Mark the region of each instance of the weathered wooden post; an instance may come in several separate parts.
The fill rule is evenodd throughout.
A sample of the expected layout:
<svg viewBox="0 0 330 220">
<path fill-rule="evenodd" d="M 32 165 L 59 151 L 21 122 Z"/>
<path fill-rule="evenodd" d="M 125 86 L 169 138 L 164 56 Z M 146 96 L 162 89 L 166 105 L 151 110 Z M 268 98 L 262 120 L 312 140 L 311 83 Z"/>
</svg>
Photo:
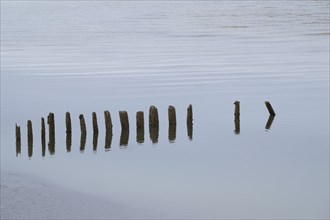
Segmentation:
<svg viewBox="0 0 330 220">
<path fill-rule="evenodd" d="M 104 111 L 105 125 L 106 130 L 105 137 L 105 149 L 106 151 L 110 150 L 111 146 L 112 138 L 113 135 L 112 128 L 113 127 L 110 113 L 109 111 Z"/>
<path fill-rule="evenodd" d="M 235 132 L 237 134 L 241 133 L 240 132 L 240 103 L 239 101 L 235 101 L 234 103 L 235 107 L 234 114 L 235 118 L 234 116 Z"/>
<path fill-rule="evenodd" d="M 45 155 L 46 147 L 46 136 L 45 125 L 45 121 L 43 117 L 41 119 L 41 136 L 42 152 L 42 157 L 46 156 Z"/>
<path fill-rule="evenodd" d="M 154 127 L 159 127 L 159 124 L 158 111 L 156 107 L 152 105 L 151 107 L 150 105 L 149 112 L 149 126 Z"/>
<path fill-rule="evenodd" d="M 80 121 L 80 125 L 81 133 L 83 133 L 87 134 L 86 124 L 85 121 L 84 116 L 85 115 L 81 114 L 79 116 Z"/>
<path fill-rule="evenodd" d="M 153 144 L 158 143 L 159 133 L 159 124 L 158 111 L 156 107 L 152 105 L 149 109 L 149 130 L 150 138 Z"/>
<path fill-rule="evenodd" d="M 265 104 L 268 110 L 270 115 L 275 116 L 276 114 L 272 106 L 269 101 L 265 101 Z"/>
<path fill-rule="evenodd" d="M 55 154 L 55 124 L 54 113 L 50 112 L 47 118 L 47 123 L 49 126 L 49 141 L 48 145 L 50 154 L 51 155 Z"/>
<path fill-rule="evenodd" d="M 86 140 L 87 132 L 86 125 L 84 117 L 84 115 L 82 114 L 79 115 L 80 123 L 81 134 L 80 145 L 80 151 L 83 152 L 85 148 Z"/>
<path fill-rule="evenodd" d="M 111 115 L 109 111 L 104 111 L 105 125 L 107 131 L 110 131 L 111 129 L 111 133 L 112 131 L 113 123 L 112 125 Z"/>
<path fill-rule="evenodd" d="M 126 111 L 119 111 L 120 121 L 122 129 L 121 130 L 120 142 L 120 146 L 126 146 L 128 145 L 129 133 L 129 122 L 128 115 Z"/>
<path fill-rule="evenodd" d="M 21 152 L 21 134 L 20 125 L 19 127 L 16 123 L 15 125 L 16 141 L 16 156 L 18 156 Z"/>
<path fill-rule="evenodd" d="M 93 149 L 95 152 L 97 148 L 98 136 L 99 132 L 97 120 L 97 116 L 95 112 L 92 113 L 93 130 Z"/>
<path fill-rule="evenodd" d="M 66 124 L 66 148 L 67 152 L 70 152 L 71 151 L 72 139 L 72 129 L 71 120 L 71 116 L 69 112 L 66 112 L 65 120 Z"/>
<path fill-rule="evenodd" d="M 169 125 L 168 136 L 169 140 L 171 143 L 175 141 L 176 137 L 176 111 L 174 107 L 173 106 L 169 106 L 168 109 L 168 115 Z"/>
<path fill-rule="evenodd" d="M 193 136 L 193 116 L 192 105 L 190 104 L 187 109 L 187 131 L 189 139 L 192 140 Z"/>
<path fill-rule="evenodd" d="M 28 156 L 29 158 L 32 157 L 33 151 L 33 137 L 32 124 L 31 120 L 28 120 L 27 124 L 27 128 L 28 144 Z"/>
<path fill-rule="evenodd" d="M 71 118 L 70 113 L 68 112 L 66 112 L 66 133 L 69 134 L 67 133 L 72 133 Z"/>
<path fill-rule="evenodd" d="M 136 133 L 137 131 L 136 139 L 137 143 L 143 143 L 144 141 L 144 112 L 142 111 L 138 111 L 136 114 Z"/>
<path fill-rule="evenodd" d="M 129 122 L 128 115 L 126 111 L 119 111 L 120 121 L 122 129 L 129 130 Z"/>
</svg>

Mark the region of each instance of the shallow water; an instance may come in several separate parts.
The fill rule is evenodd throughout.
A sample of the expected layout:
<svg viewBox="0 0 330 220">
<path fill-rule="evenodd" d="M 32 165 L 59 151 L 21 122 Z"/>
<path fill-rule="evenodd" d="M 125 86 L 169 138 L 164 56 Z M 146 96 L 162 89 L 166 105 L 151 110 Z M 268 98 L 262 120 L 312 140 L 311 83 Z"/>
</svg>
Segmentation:
<svg viewBox="0 0 330 220">
<path fill-rule="evenodd" d="M 1 1 L 1 169 L 42 176 L 59 185 L 143 210 L 145 214 L 136 217 L 193 218 L 329 218 L 329 1 L 138 1 Z M 56 135 L 55 154 L 50 155 L 47 147 L 43 158 L 40 138 L 40 121 L 54 111 Z M 158 108 L 160 125 L 158 142 L 154 145 L 149 137 L 148 112 L 150 104 Z M 130 126 L 127 146 L 120 145 L 121 131 L 118 111 L 128 111 Z M 105 133 L 103 113 L 106 109 L 110 111 L 114 125 L 110 151 L 105 148 Z M 177 124 L 175 140 L 169 140 L 167 110 L 169 104 L 176 107 Z M 136 143 L 135 115 L 137 111 L 144 111 L 145 123 L 144 143 Z M 66 148 L 65 111 L 72 113 L 72 145 L 70 153 Z M 34 137 L 32 157 L 28 157 L 26 126 L 27 120 L 32 120 Z M 86 148 L 81 152 L 79 114 L 84 114 L 87 126 Z M 100 133 L 96 151 L 93 147 L 92 112 L 97 112 Z M 192 140 L 187 135 L 186 112 L 189 104 L 193 105 L 193 131 Z M 21 126 L 22 138 L 21 154 L 16 158 L 15 145 L 15 122 Z M 240 134 L 235 133 L 234 100 L 241 101 Z M 269 115 L 264 103 L 268 99 L 277 113 L 269 130 L 265 128 Z"/>
</svg>

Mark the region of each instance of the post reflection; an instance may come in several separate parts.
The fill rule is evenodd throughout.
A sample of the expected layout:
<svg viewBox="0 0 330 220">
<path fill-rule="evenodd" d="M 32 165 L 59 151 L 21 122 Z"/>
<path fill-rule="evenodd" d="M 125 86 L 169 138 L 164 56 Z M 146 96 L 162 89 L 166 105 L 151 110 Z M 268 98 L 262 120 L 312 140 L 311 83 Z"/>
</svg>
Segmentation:
<svg viewBox="0 0 330 220">
<path fill-rule="evenodd" d="M 176 126 L 177 128 L 176 124 L 170 124 L 169 127 L 168 134 L 168 138 L 170 143 L 174 143 L 176 138 Z"/>
<path fill-rule="evenodd" d="M 81 132 L 80 147 L 80 151 L 83 153 L 85 149 L 86 141 L 87 132 Z"/>
<path fill-rule="evenodd" d="M 154 144 L 158 143 L 159 133 L 159 126 L 149 126 L 149 130 L 150 138 L 153 144 Z"/>
<path fill-rule="evenodd" d="M 19 127 L 16 123 L 15 129 L 16 133 L 16 156 L 20 155 L 21 153 L 21 136 L 20 125 Z"/>
<path fill-rule="evenodd" d="M 97 150 L 98 138 L 98 134 L 99 136 L 98 130 L 96 133 L 96 130 L 93 134 L 93 151 L 96 151 Z"/>
<path fill-rule="evenodd" d="M 239 133 L 240 135 L 240 117 L 239 116 L 235 116 L 234 122 L 235 126 L 235 128 L 234 133 L 238 135 Z"/>
<path fill-rule="evenodd" d="M 66 133 L 66 148 L 67 152 L 70 152 L 71 151 L 72 141 L 72 133 L 70 132 L 71 133 Z"/>
<path fill-rule="evenodd" d="M 129 129 L 123 129 L 121 130 L 120 141 L 120 147 L 124 147 L 128 145 L 129 135 Z"/>
<path fill-rule="evenodd" d="M 270 130 L 271 128 L 271 126 L 274 120 L 275 116 L 276 115 L 270 115 L 267 121 L 265 128 L 266 130 Z"/>
<path fill-rule="evenodd" d="M 137 129 L 136 139 L 137 143 L 144 143 L 144 128 L 140 128 L 142 129 Z"/>
<path fill-rule="evenodd" d="M 113 134 L 112 135 L 112 130 L 106 130 L 105 137 L 105 150 L 108 151 L 111 149 L 112 138 Z"/>
<path fill-rule="evenodd" d="M 193 138 L 193 123 L 187 123 L 187 134 L 189 138 L 189 140 L 192 140 Z"/>
</svg>

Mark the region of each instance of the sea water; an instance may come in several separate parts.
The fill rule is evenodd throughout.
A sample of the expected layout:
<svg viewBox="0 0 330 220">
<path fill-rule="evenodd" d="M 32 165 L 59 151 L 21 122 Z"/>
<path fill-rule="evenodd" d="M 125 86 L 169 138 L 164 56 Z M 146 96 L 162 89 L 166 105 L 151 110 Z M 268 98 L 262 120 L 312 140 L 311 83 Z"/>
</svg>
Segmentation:
<svg viewBox="0 0 330 220">
<path fill-rule="evenodd" d="M 329 1 L 89 1 L 15 1 L 1 1 L 1 170 L 17 172 L 41 177 L 72 190 L 85 193 L 120 204 L 127 210 L 142 210 L 135 218 L 289 218 L 303 219 L 329 218 Z M 43 156 L 41 140 L 41 116 L 46 119 L 49 112 L 55 113 L 55 152 L 50 153 L 47 146 Z M 156 144 L 149 136 L 148 113 L 150 105 L 156 105 L 159 115 L 159 133 Z M 113 123 L 113 133 L 110 150 L 105 148 L 105 130 L 103 112 L 109 109 Z M 121 144 L 121 130 L 118 111 L 128 111 L 130 127 L 127 144 Z M 139 144 L 136 139 L 135 113 L 143 110 L 145 121 L 144 142 Z M 176 108 L 177 123 L 175 137 L 170 140 L 167 110 L 170 104 Z M 69 153 L 66 146 L 65 114 L 68 110 L 71 114 L 72 126 L 72 145 Z M 86 145 L 82 151 L 79 121 L 79 114 L 84 114 L 87 127 Z M 92 112 L 97 112 L 99 133 L 97 145 L 93 147 Z M 28 152 L 26 120 L 33 122 L 33 152 Z M 270 128 L 265 128 L 269 117 L 264 101 L 270 101 L 277 113 Z M 189 136 L 186 121 L 188 104 L 193 105 L 193 131 Z M 233 102 L 240 101 L 240 130 L 235 127 Z M 21 126 L 21 153 L 16 153 L 15 124 Z M 48 127 L 46 123 L 46 138 L 48 143 Z"/>
</svg>

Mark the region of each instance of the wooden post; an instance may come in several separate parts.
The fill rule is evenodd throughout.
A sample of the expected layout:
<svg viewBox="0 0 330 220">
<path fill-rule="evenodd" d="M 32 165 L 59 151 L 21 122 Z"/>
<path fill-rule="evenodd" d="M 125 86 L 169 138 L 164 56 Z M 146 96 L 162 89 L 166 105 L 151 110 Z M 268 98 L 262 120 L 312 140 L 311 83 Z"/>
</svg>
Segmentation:
<svg viewBox="0 0 330 220">
<path fill-rule="evenodd" d="M 193 116 L 192 105 L 190 104 L 187 109 L 187 131 L 189 139 L 192 140 L 193 136 Z"/>
<path fill-rule="evenodd" d="M 268 110 L 270 115 L 275 116 L 276 114 L 272 107 L 272 106 L 269 101 L 265 101 L 265 104 Z"/>
<path fill-rule="evenodd" d="M 87 134 L 86 125 L 85 121 L 84 116 L 85 115 L 81 114 L 79 116 L 80 121 L 80 125 L 81 133 L 83 133 Z"/>
<path fill-rule="evenodd" d="M 168 115 L 169 125 L 168 136 L 170 143 L 173 143 L 175 141 L 176 137 L 176 112 L 175 107 L 171 106 L 169 106 L 168 109 Z"/>
<path fill-rule="evenodd" d="M 55 154 L 55 124 L 54 113 L 50 112 L 47 118 L 47 122 L 49 126 L 49 141 L 48 145 L 50 154 L 51 155 Z"/>
<path fill-rule="evenodd" d="M 235 118 L 234 116 L 235 131 L 234 129 L 235 133 L 235 134 L 239 134 L 240 132 L 240 103 L 239 101 L 235 101 L 234 103 L 235 107 L 234 114 Z"/>
<path fill-rule="evenodd" d="M 87 133 L 85 132 L 81 132 L 80 146 L 80 150 L 83 154 L 85 147 L 86 143 L 86 139 Z"/>
<path fill-rule="evenodd" d="M 46 136 L 45 125 L 45 121 L 43 117 L 41 119 L 41 136 L 42 152 L 42 157 L 46 156 L 45 155 L 46 147 Z"/>
<path fill-rule="evenodd" d="M 112 134 L 112 128 L 113 126 L 111 118 L 111 115 L 109 111 L 104 111 L 105 125 L 107 131 L 111 131 Z"/>
<path fill-rule="evenodd" d="M 158 111 L 156 107 L 152 105 L 149 109 L 149 132 L 150 138 L 153 144 L 158 143 L 159 133 L 159 124 Z"/>
<path fill-rule="evenodd" d="M 96 151 L 97 149 L 98 136 L 99 132 L 97 120 L 97 116 L 95 112 L 92 113 L 93 130 L 93 150 Z"/>
<path fill-rule="evenodd" d="M 97 133 L 97 135 L 99 131 L 98 126 L 97 120 L 97 116 L 95 112 L 93 112 L 92 115 L 93 128 L 94 134 Z"/>
<path fill-rule="evenodd" d="M 109 111 L 104 111 L 105 125 L 106 130 L 105 137 L 105 150 L 108 151 L 109 151 L 111 147 L 112 137 L 113 136 L 112 129 L 113 125 L 112 124 L 111 116 Z"/>
<path fill-rule="evenodd" d="M 176 112 L 175 107 L 171 106 L 169 106 L 168 109 L 168 118 L 170 127 L 172 125 L 176 125 Z"/>
<path fill-rule="evenodd" d="M 28 120 L 27 124 L 27 128 L 28 144 L 28 156 L 29 158 L 32 157 L 33 151 L 33 137 L 32 124 L 31 120 Z"/>
<path fill-rule="evenodd" d="M 128 115 L 126 111 L 119 111 L 120 121 L 122 129 L 127 130 L 129 130 L 129 122 Z"/>
<path fill-rule="evenodd" d="M 71 117 L 69 112 L 66 112 L 66 133 L 69 134 L 67 133 L 72 133 L 71 121 Z"/>
<path fill-rule="evenodd" d="M 136 133 L 137 131 L 136 139 L 137 143 L 143 143 L 144 141 L 144 112 L 142 111 L 138 111 L 136 114 Z"/>
<path fill-rule="evenodd" d="M 149 112 L 149 126 L 152 127 L 159 127 L 159 124 L 158 111 L 156 107 L 152 105 L 151 107 L 150 105 Z"/>
<path fill-rule="evenodd" d="M 21 152 L 21 134 L 20 125 L 19 127 L 16 123 L 15 125 L 16 141 L 16 156 L 18 156 Z"/>
</svg>

